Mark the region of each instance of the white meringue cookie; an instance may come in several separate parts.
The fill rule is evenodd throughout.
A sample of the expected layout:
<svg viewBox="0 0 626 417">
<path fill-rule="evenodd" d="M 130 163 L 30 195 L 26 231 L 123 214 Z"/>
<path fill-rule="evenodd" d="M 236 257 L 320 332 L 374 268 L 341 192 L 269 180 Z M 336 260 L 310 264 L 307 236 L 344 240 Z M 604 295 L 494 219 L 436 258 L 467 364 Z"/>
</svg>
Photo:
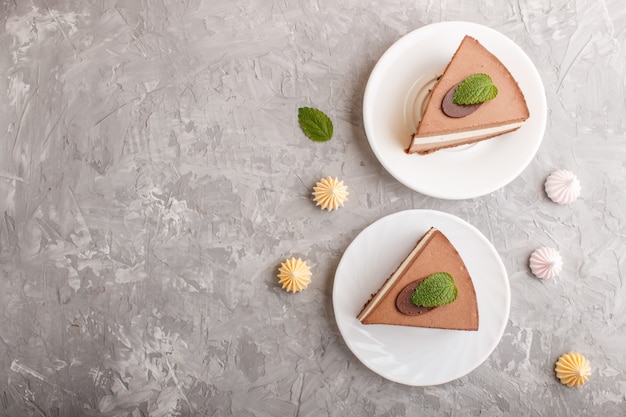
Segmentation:
<svg viewBox="0 0 626 417">
<path fill-rule="evenodd" d="M 578 179 L 572 172 L 562 169 L 564 170 L 557 170 L 548 176 L 545 183 L 545 190 L 549 198 L 556 203 L 562 205 L 568 204 L 576 200 L 581 195 L 581 185 Z"/>
<path fill-rule="evenodd" d="M 529 265 L 530 263 L 531 272 L 537 277 L 541 279 L 551 279 L 559 275 L 562 270 L 563 262 L 561 255 L 556 249 L 549 247 L 543 247 L 535 250 L 531 255 Z"/>
</svg>

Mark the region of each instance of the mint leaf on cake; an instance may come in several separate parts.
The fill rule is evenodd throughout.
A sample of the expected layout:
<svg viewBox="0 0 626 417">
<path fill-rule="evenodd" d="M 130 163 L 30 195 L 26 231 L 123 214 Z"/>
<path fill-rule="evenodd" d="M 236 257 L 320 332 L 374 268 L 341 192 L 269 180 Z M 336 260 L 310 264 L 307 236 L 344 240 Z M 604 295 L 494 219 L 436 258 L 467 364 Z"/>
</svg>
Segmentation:
<svg viewBox="0 0 626 417">
<path fill-rule="evenodd" d="M 411 298 L 411 302 L 417 306 L 428 307 L 435 307 L 451 303 L 451 302 L 455 301 L 458 295 L 458 290 L 451 275 L 445 272 L 437 272 L 426 278 L 415 290 Z"/>
<path fill-rule="evenodd" d="M 496 97 L 498 93 L 498 88 L 494 85 L 490 76 L 482 73 L 472 74 L 460 83 L 456 89 L 453 99 L 453 103 L 460 105 L 468 105 L 482 103 Z"/>
<path fill-rule="evenodd" d="M 329 117 L 323 112 L 315 108 L 307 107 L 298 108 L 298 119 L 300 126 L 307 137 L 316 142 L 324 142 L 330 140 L 333 134 L 333 124 Z"/>
</svg>

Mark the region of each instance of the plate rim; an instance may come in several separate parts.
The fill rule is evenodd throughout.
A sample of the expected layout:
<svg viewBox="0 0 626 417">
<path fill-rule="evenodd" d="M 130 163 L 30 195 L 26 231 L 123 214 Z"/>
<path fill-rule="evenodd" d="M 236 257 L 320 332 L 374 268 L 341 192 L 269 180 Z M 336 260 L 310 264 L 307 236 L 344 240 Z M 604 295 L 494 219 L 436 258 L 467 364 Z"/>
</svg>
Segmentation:
<svg viewBox="0 0 626 417">
<path fill-rule="evenodd" d="M 427 196 L 448 200 L 461 200 L 482 197 L 503 188 L 522 174 L 536 155 L 544 138 L 547 125 L 547 99 L 542 79 L 534 63 L 522 48 L 509 37 L 493 28 L 478 23 L 455 20 L 427 24 L 403 35 L 389 46 L 377 61 L 369 75 L 363 95 L 362 112 L 365 133 L 369 144 L 377 159 L 389 174 L 406 187 Z M 476 192 L 458 193 L 441 191 L 418 186 L 408 181 L 393 168 L 391 163 L 385 157 L 374 139 L 373 121 L 369 114 L 372 108 L 376 90 L 380 87 L 379 74 L 390 66 L 386 61 L 398 53 L 398 49 L 406 48 L 405 44 L 409 43 L 421 32 L 442 30 L 446 27 L 465 27 L 469 35 L 480 37 L 471 31 L 483 31 L 499 37 L 509 43 L 511 47 L 516 50 L 517 57 L 525 61 L 530 70 L 529 75 L 539 87 L 537 108 L 533 110 L 539 113 L 538 126 L 537 132 L 539 139 L 529 151 L 527 156 L 512 174 L 502 181 Z"/>
<path fill-rule="evenodd" d="M 493 245 L 482 232 L 470 223 L 453 214 L 433 209 L 406 209 L 386 215 L 375 220 L 360 231 L 353 239 L 345 250 L 337 266 L 334 277 L 332 295 L 333 310 L 337 326 L 344 342 L 353 355 L 368 369 L 378 375 L 393 382 L 409 386 L 434 386 L 448 383 L 465 376 L 472 372 L 485 362 L 498 346 L 505 332 L 510 315 L 511 301 L 511 295 L 510 278 L 501 257 Z M 429 216 L 445 218 L 464 227 L 485 243 L 486 248 L 494 255 L 494 260 L 501 274 L 505 292 L 505 313 L 502 317 L 502 322 L 497 331 L 497 335 L 491 344 L 467 371 L 459 375 L 428 383 L 422 383 L 408 382 L 385 374 L 371 366 L 357 353 L 357 349 L 346 336 L 347 328 L 348 324 L 343 323 L 337 312 L 341 310 L 337 305 L 338 278 L 347 261 L 346 254 L 357 245 L 358 240 L 378 224 L 403 215 L 412 216 Z"/>
</svg>

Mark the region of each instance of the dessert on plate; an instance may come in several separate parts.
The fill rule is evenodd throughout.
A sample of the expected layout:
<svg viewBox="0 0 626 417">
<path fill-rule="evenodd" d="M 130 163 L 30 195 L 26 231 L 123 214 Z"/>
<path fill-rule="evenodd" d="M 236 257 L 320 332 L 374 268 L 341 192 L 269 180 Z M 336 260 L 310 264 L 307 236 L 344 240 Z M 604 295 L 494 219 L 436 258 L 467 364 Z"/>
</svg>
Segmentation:
<svg viewBox="0 0 626 417">
<path fill-rule="evenodd" d="M 458 252 L 442 232 L 433 227 L 428 230 L 418 241 L 416 245 L 393 273 L 367 302 L 357 317 L 364 324 L 383 324 L 459 330 L 478 330 L 479 320 L 477 300 L 471 276 Z M 437 288 L 451 297 L 451 301 L 434 307 L 437 303 L 429 304 L 423 301 L 416 304 L 416 299 L 420 299 L 420 294 L 427 294 L 421 299 L 426 300 L 438 298 Z M 453 280 L 454 288 L 449 286 L 449 280 Z M 434 284 L 427 288 L 429 283 Z"/>
<path fill-rule="evenodd" d="M 427 154 L 440 149 L 478 142 L 519 129 L 529 116 L 529 111 L 523 93 L 515 79 L 501 61 L 475 39 L 469 36 L 465 36 L 443 73 L 434 86 L 407 151 L 409 153 Z M 460 94 L 459 89 L 472 91 Z"/>
</svg>

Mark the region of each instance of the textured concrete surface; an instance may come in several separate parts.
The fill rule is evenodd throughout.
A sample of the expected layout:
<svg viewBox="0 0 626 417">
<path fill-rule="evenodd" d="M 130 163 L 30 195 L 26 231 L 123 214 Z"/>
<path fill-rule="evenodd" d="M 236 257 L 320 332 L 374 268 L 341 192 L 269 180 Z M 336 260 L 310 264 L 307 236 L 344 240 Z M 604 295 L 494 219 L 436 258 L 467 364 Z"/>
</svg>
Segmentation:
<svg viewBox="0 0 626 417">
<path fill-rule="evenodd" d="M 626 12 L 622 0 L 530 1 L 526 2 L 303 0 L 7 0 L 0 3 L 0 415 L 5 416 L 483 416 L 626 416 L 626 193 L 626 67 Z M 491 26 L 515 40 L 534 61 L 545 83 L 549 112 L 545 140 L 529 167 L 507 187 L 482 198 L 460 201 L 437 200 L 408 190 L 387 174 L 371 152 L 363 130 L 361 103 L 366 80 L 377 59 L 399 37 L 426 24 L 446 20 L 467 20 Z M 416 388 L 392 383 L 366 369 L 347 349 L 335 324 L 331 302 L 334 271 L 346 247 L 362 228 L 386 214 L 409 208 L 432 208 L 455 214 L 476 226 L 494 243 L 510 274 L 512 304 L 509 323 L 499 346 L 486 362 L 464 378 L 439 386 Z M 552 366 L 559 355 L 573 349 L 586 355 L 594 368 L 590 382 L 581 389 L 568 389 L 555 379 Z M 557 206 L 544 195 L 543 181 L 550 172 L 563 167 L 581 178 L 584 195 L 570 206 Z M 306 104 L 322 109 L 335 121 L 335 138 L 323 145 L 306 140 L 296 123 L 297 108 Z M 311 188 L 321 176 L 339 176 L 349 187 L 351 198 L 340 212 L 321 212 L 310 200 Z M 311 286 L 299 295 L 286 294 L 274 278 L 281 260 L 293 255 L 305 258 L 315 272 Z M 562 276 L 550 282 L 538 281 L 526 267 L 531 251 L 544 244 L 559 248 L 566 262 Z"/>
</svg>

